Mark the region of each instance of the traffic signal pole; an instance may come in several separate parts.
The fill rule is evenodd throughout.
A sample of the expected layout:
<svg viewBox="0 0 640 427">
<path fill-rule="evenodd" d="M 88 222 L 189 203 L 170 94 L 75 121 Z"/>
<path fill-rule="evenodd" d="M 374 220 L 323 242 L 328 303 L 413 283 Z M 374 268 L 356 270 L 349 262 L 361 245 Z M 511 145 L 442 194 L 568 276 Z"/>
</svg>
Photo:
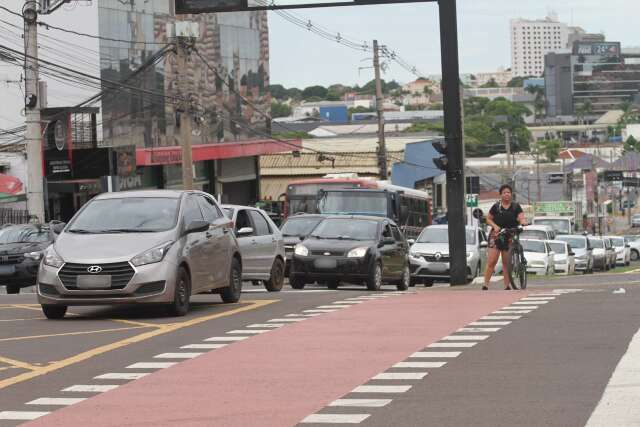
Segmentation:
<svg viewBox="0 0 640 427">
<path fill-rule="evenodd" d="M 443 102 L 444 114 L 444 129 L 446 146 L 447 166 L 447 208 L 450 262 L 451 286 L 466 284 L 467 272 L 465 226 L 464 218 L 465 204 L 464 198 L 465 194 L 464 155 L 461 100 L 458 52 L 456 0 L 438 0 L 439 6 Z"/>
</svg>

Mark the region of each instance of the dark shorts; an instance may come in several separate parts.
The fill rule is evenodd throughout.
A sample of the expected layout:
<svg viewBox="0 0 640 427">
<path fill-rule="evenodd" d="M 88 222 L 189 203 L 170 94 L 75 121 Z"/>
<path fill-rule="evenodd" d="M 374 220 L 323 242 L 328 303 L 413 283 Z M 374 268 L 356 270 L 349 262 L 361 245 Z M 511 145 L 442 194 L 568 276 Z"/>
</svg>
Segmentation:
<svg viewBox="0 0 640 427">
<path fill-rule="evenodd" d="M 489 248 L 499 250 L 496 246 L 496 240 L 498 237 L 498 232 L 492 229 L 489 235 L 488 240 L 488 246 Z M 511 245 L 512 241 L 511 236 L 509 239 L 509 246 Z"/>
</svg>

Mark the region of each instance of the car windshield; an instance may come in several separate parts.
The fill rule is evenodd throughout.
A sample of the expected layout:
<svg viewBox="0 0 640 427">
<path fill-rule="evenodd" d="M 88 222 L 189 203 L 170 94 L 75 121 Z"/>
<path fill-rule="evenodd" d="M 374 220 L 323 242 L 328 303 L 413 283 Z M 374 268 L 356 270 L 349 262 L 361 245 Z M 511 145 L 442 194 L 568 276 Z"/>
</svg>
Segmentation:
<svg viewBox="0 0 640 427">
<path fill-rule="evenodd" d="M 359 220 L 351 218 L 347 219 L 327 219 L 323 221 L 316 227 L 311 236 L 320 239 L 333 239 L 356 240 L 376 240 L 378 223 L 370 220 Z"/>
<path fill-rule="evenodd" d="M 610 239 L 614 247 L 624 247 L 625 245 L 624 238 L 612 238 Z"/>
<path fill-rule="evenodd" d="M 562 233 L 571 233 L 571 228 L 570 221 L 567 219 L 535 219 L 534 222 L 537 225 L 546 225 L 551 227 L 552 229 Z"/>
<path fill-rule="evenodd" d="M 232 208 L 223 208 L 224 212 L 227 217 L 232 219 L 234 214 L 234 209 Z"/>
<path fill-rule="evenodd" d="M 547 233 L 543 231 L 539 230 L 528 230 L 526 229 L 521 233 L 520 238 L 525 239 L 535 239 L 546 240 L 548 237 Z"/>
<path fill-rule="evenodd" d="M 35 226 L 29 225 L 23 226 L 13 226 L 3 229 L 0 233 L 0 244 L 23 243 L 31 243 L 46 242 L 50 240 L 49 233 L 47 230 L 39 229 Z"/>
<path fill-rule="evenodd" d="M 124 197 L 119 198 L 96 200 L 89 203 L 78 215 L 70 225 L 67 231 L 73 233 L 85 233 L 89 234 L 115 232 L 157 232 L 170 230 L 176 226 L 179 203 L 179 199 L 175 198 Z"/>
<path fill-rule="evenodd" d="M 306 236 L 321 222 L 323 218 L 318 217 L 316 218 L 291 218 L 283 225 L 282 230 L 282 234 L 285 236 Z"/>
<path fill-rule="evenodd" d="M 550 242 L 549 245 L 553 251 L 557 254 L 564 254 L 567 252 L 566 249 L 566 245 L 562 243 L 560 243 Z"/>
<path fill-rule="evenodd" d="M 563 236 L 559 236 L 556 240 L 561 240 L 567 242 L 572 248 L 583 249 L 586 247 L 586 242 L 584 238 L 577 237 Z"/>
<path fill-rule="evenodd" d="M 604 243 L 602 240 L 598 239 L 589 239 L 590 245 L 594 248 L 600 249 L 604 248 Z"/>
<path fill-rule="evenodd" d="M 426 227 L 420 235 L 417 241 L 419 243 L 448 243 L 448 228 L 436 228 Z M 475 244 L 475 234 L 473 230 L 466 229 L 466 244 L 471 245 Z"/>
<path fill-rule="evenodd" d="M 544 242 L 540 241 L 525 240 L 521 240 L 521 245 L 522 245 L 525 252 L 544 253 L 545 253 L 545 246 Z"/>
</svg>

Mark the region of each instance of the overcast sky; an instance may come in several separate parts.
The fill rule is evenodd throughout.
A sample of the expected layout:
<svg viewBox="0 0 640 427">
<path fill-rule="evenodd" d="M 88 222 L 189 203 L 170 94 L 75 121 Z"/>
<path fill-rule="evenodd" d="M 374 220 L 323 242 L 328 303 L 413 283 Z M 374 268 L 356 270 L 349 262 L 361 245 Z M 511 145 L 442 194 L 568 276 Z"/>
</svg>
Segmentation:
<svg viewBox="0 0 640 427">
<path fill-rule="evenodd" d="M 553 10 L 558 14 L 561 21 L 580 26 L 590 32 L 604 32 L 609 40 L 622 42 L 623 46 L 640 46 L 640 38 L 636 22 L 640 12 L 640 0 L 458 0 L 461 72 L 494 71 L 498 66 L 510 67 L 509 20 L 518 17 L 531 19 L 542 18 Z M 440 74 L 440 60 L 438 10 L 435 3 L 406 4 L 301 10 L 291 12 L 304 19 L 312 21 L 330 31 L 357 39 L 369 41 L 376 38 L 425 74 Z M 370 65 L 370 56 L 319 37 L 286 21 L 274 13 L 270 13 L 271 82 L 300 87 L 316 84 L 329 85 L 335 83 L 362 84 L 372 79 L 372 69 L 357 70 Z M 19 114 L 22 97 L 17 84 L 4 82 L 8 80 L 20 80 L 20 69 L 0 64 L 0 128 L 12 127 L 24 120 Z M 95 6 L 85 6 L 83 2 L 70 10 L 61 10 L 42 19 L 67 28 L 95 34 L 98 30 Z M 84 71 L 97 70 L 97 60 L 75 46 L 64 47 L 52 44 L 59 49 L 48 53 L 61 61 L 78 64 L 73 58 L 65 57 L 65 51 L 73 55 L 81 55 L 84 60 L 78 67 Z M 51 81 L 49 100 L 50 106 L 67 104 L 87 97 L 88 92 L 77 92 Z M 53 31 L 40 30 L 41 32 L 92 50 L 97 50 L 97 41 Z M 406 82 L 415 77 L 392 62 L 384 78 Z M 21 42 L 18 38 L 12 41 L 4 29 L 7 25 L 0 23 L 0 42 L 16 48 Z M 23 0 L 0 0 L 3 5 L 17 11 Z M 0 19 L 17 22 L 14 18 L 0 9 Z M 48 42 L 44 37 L 41 42 Z"/>
</svg>

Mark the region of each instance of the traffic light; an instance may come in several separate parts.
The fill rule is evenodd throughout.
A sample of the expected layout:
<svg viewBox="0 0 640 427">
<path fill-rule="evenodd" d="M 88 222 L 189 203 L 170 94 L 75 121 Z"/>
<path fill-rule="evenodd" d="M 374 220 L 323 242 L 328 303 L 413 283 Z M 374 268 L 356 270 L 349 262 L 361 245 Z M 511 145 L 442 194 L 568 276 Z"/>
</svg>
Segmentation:
<svg viewBox="0 0 640 427">
<path fill-rule="evenodd" d="M 448 171 L 448 158 L 447 156 L 448 152 L 447 143 L 444 139 L 432 142 L 432 145 L 436 151 L 443 155 L 433 159 L 434 164 L 440 169 L 444 171 Z"/>
</svg>

